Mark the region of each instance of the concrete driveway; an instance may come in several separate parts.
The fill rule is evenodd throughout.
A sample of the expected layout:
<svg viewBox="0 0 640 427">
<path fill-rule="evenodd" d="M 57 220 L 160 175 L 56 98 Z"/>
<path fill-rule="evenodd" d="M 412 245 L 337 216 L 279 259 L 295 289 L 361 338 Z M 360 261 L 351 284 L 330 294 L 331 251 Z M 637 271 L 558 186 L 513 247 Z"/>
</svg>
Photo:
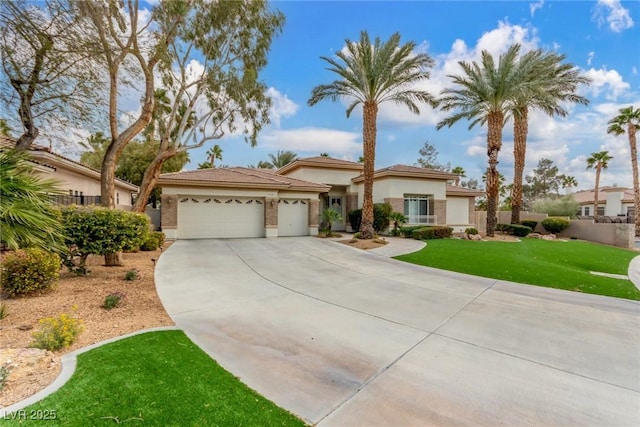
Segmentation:
<svg viewBox="0 0 640 427">
<path fill-rule="evenodd" d="M 169 314 L 190 338 L 227 369 L 256 391 L 311 423 L 323 426 L 423 426 L 427 425 L 592 426 L 639 426 L 640 418 L 640 304 L 630 301 L 516 284 L 420 267 L 320 239 L 298 238 L 177 241 L 161 256 L 156 269 L 157 290 Z"/>
</svg>

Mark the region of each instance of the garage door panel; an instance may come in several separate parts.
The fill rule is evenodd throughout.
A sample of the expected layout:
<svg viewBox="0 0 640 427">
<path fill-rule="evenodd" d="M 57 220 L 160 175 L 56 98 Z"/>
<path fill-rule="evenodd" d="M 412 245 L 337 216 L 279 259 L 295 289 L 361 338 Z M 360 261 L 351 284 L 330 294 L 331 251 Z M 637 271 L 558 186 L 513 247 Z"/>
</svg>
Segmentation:
<svg viewBox="0 0 640 427">
<path fill-rule="evenodd" d="M 225 238 L 264 237 L 264 201 L 256 198 L 212 197 L 184 197 L 179 200 L 178 213 L 178 238 L 185 239 Z"/>
<path fill-rule="evenodd" d="M 278 236 L 301 236 L 309 234 L 308 227 L 308 209 L 309 205 L 308 200 L 300 199 L 280 199 L 278 205 Z"/>
</svg>

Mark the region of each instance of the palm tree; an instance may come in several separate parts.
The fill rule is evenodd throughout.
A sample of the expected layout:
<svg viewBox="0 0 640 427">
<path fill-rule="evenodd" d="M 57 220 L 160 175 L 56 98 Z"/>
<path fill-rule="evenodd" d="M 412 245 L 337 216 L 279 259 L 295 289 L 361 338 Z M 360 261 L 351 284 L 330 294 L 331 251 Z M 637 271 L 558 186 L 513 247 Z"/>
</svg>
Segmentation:
<svg viewBox="0 0 640 427">
<path fill-rule="evenodd" d="M 562 175 L 561 177 L 562 183 L 562 187 L 565 189 L 569 189 L 574 188 L 578 186 L 578 183 L 575 177 L 571 176 Z"/>
<path fill-rule="evenodd" d="M 451 170 L 451 173 L 458 175 L 458 176 L 455 181 L 455 185 L 458 186 L 459 186 L 461 177 L 462 178 L 465 178 L 466 176 L 466 172 L 463 167 L 457 166 Z"/>
<path fill-rule="evenodd" d="M 336 222 L 341 222 L 343 219 L 341 214 L 337 210 L 330 208 L 326 208 L 323 212 L 322 216 L 322 220 L 328 224 L 328 228 L 326 232 L 326 237 L 332 237 L 332 224 Z"/>
<path fill-rule="evenodd" d="M 591 80 L 587 77 L 581 76 L 578 70 L 573 64 L 563 63 L 566 56 L 552 52 L 544 52 L 539 49 L 527 53 L 520 58 L 518 65 L 521 82 L 520 88 L 515 94 L 512 112 L 514 120 L 514 174 L 511 198 L 511 223 L 519 225 L 523 193 L 523 176 L 525 164 L 527 136 L 528 132 L 528 114 L 530 110 L 537 109 L 552 117 L 556 115 L 566 117 L 568 113 L 560 102 L 571 102 L 585 105 L 589 103 L 588 99 L 575 93 L 579 84 L 589 84 Z"/>
<path fill-rule="evenodd" d="M 436 128 L 440 129 L 445 126 L 450 127 L 461 119 L 471 120 L 469 130 L 478 124 L 483 125 L 487 123 L 488 130 L 487 137 L 487 146 L 488 164 L 486 185 L 487 201 L 487 221 L 486 232 L 488 236 L 494 236 L 497 220 L 496 216 L 499 190 L 498 155 L 502 145 L 502 132 L 505 121 L 505 116 L 512 110 L 514 97 L 520 87 L 522 80 L 518 70 L 516 59 L 520 50 L 520 44 L 514 44 L 499 58 L 497 66 L 493 57 L 487 50 L 482 51 L 482 58 L 481 63 L 474 62 L 468 63 L 463 61 L 459 62 L 464 74 L 449 76 L 453 81 L 455 88 L 447 88 L 442 91 L 441 108 L 446 111 L 453 110 L 459 111 L 438 123 Z"/>
<path fill-rule="evenodd" d="M 60 231 L 61 227 L 59 216 L 55 214 L 49 195 L 62 194 L 55 181 L 42 179 L 37 176 L 26 155 L 23 151 L 9 150 L 11 151 L 0 151 L 0 241 L 10 249 L 15 249 L 29 247 L 37 247 L 48 250 L 62 251 L 64 238 Z"/>
<path fill-rule="evenodd" d="M 629 140 L 632 168 L 634 192 L 634 208 L 636 236 L 640 236 L 640 188 L 638 170 L 638 159 L 636 138 L 636 134 L 640 126 L 640 107 L 634 110 L 633 105 L 619 110 L 619 115 L 615 117 L 608 122 L 609 126 L 607 130 L 608 134 L 621 135 L 625 132 L 624 126 L 626 126 L 626 132 Z"/>
<path fill-rule="evenodd" d="M 393 222 L 393 226 L 392 235 L 397 236 L 399 235 L 399 228 L 404 224 L 407 222 L 407 218 L 403 213 L 399 212 L 392 212 L 389 216 L 390 221 Z"/>
<path fill-rule="evenodd" d="M 222 151 L 221 147 L 217 144 L 216 144 L 207 151 L 208 161 L 199 164 L 197 169 L 204 169 L 215 168 L 215 159 L 222 160 Z"/>
<path fill-rule="evenodd" d="M 432 95 L 425 91 L 416 89 L 414 83 L 430 78 L 427 70 L 434 65 L 433 59 L 425 53 L 414 53 L 415 43 L 409 42 L 400 46 L 400 35 L 396 33 L 383 43 L 377 36 L 372 44 L 367 31 L 362 31 L 358 43 L 346 39 L 346 49 L 337 53 L 337 58 L 320 57 L 330 65 L 329 70 L 337 74 L 340 79 L 326 85 L 320 85 L 314 88 L 308 104 L 312 106 L 325 99 L 335 101 L 345 98 L 351 102 L 346 111 L 347 118 L 359 104 L 363 107 L 363 149 L 364 165 L 363 169 L 364 181 L 361 232 L 362 239 L 374 238 L 373 217 L 373 180 L 374 174 L 378 108 L 381 103 L 389 101 L 406 106 L 412 113 L 419 114 L 420 110 L 417 103 L 425 102 L 435 107 L 436 101 Z"/>
<path fill-rule="evenodd" d="M 278 150 L 276 154 L 269 154 L 270 162 L 267 162 L 274 168 L 280 168 L 296 160 L 297 160 L 297 154 L 291 151 Z"/>
<path fill-rule="evenodd" d="M 600 176 L 602 169 L 608 169 L 608 162 L 614 158 L 609 155 L 608 151 L 601 151 L 599 152 L 595 152 L 591 154 L 591 157 L 587 158 L 587 169 L 595 168 L 596 174 L 595 180 L 594 199 L 594 216 L 596 216 L 598 211 L 599 194 L 599 190 Z"/>
</svg>

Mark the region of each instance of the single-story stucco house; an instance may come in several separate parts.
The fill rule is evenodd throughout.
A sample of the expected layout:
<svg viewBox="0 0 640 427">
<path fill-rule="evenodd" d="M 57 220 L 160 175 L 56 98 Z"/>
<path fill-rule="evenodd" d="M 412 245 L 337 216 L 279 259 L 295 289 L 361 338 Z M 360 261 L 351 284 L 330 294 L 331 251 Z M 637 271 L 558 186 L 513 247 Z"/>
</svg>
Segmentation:
<svg viewBox="0 0 640 427">
<path fill-rule="evenodd" d="M 29 157 L 34 166 L 35 172 L 42 177 L 57 181 L 58 187 L 66 193 L 52 197 L 56 203 L 64 205 L 74 204 L 79 205 L 99 205 L 101 200 L 101 172 L 55 152 L 48 147 L 32 144 L 28 151 Z M 133 197 L 139 190 L 137 186 L 126 181 L 115 178 L 115 192 L 116 208 L 131 210 Z M 14 148 L 17 140 L 0 134 L 0 148 Z"/>
<path fill-rule="evenodd" d="M 586 190 L 573 193 L 572 196 L 580 205 L 578 215 L 585 216 L 634 216 L 634 193 L 632 188 L 618 187 L 609 186 L 607 187 L 601 187 L 599 191 L 598 212 L 594 212 L 594 206 L 595 190 Z"/>
<path fill-rule="evenodd" d="M 345 220 L 333 225 L 333 229 L 351 231 L 347 216 L 348 212 L 362 207 L 364 185 L 363 164 L 321 156 L 299 159 L 277 170 L 236 167 L 208 169 L 162 174 L 158 183 L 162 190 L 162 230 L 169 239 L 299 236 L 318 234 L 321 212 L 328 208 L 337 210 Z M 374 171 L 374 203 L 389 203 L 395 211 L 404 213 L 408 218 L 408 224 L 448 225 L 459 231 L 474 226 L 475 197 L 484 194 L 479 191 L 449 185 L 458 175 L 445 172 L 403 165 L 395 165 Z"/>
</svg>

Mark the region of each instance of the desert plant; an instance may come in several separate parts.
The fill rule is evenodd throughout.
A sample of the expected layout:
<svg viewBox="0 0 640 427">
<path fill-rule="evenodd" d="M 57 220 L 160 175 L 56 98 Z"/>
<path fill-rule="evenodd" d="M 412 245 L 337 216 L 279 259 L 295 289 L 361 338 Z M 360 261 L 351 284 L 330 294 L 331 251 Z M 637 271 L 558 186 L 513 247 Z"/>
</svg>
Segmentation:
<svg viewBox="0 0 640 427">
<path fill-rule="evenodd" d="M 389 217 L 390 221 L 393 222 L 393 226 L 392 235 L 397 236 L 400 234 L 400 229 L 407 220 L 407 218 L 403 213 L 399 212 L 391 212 L 390 216 Z"/>
<path fill-rule="evenodd" d="M 561 233 L 563 231 L 568 227 L 570 223 L 567 219 L 563 218 L 555 217 L 550 217 L 542 220 L 542 225 L 547 232 L 555 234 Z"/>
<path fill-rule="evenodd" d="M 2 262 L 2 274 L 0 277 L 0 284 L 3 292 L 7 297 L 11 297 L 49 290 L 58 278 L 61 265 L 60 257 L 56 254 L 37 248 L 29 248 L 27 249 L 21 249 L 11 253 L 7 254 Z"/>
<path fill-rule="evenodd" d="M 412 232 L 412 237 L 417 240 L 423 240 L 438 239 L 447 238 L 451 237 L 453 231 L 453 227 L 439 226 L 430 226 L 426 227 L 420 228 Z"/>
<path fill-rule="evenodd" d="M 465 234 L 472 235 L 476 235 L 478 234 L 478 230 L 476 228 L 472 227 L 470 228 L 466 228 L 465 230 Z"/>
<path fill-rule="evenodd" d="M 107 310 L 110 310 L 119 306 L 120 302 L 121 303 L 125 296 L 123 293 L 119 292 L 112 292 L 105 297 L 102 307 Z"/>
<path fill-rule="evenodd" d="M 56 317 L 42 319 L 39 321 L 40 329 L 32 334 L 33 340 L 32 347 L 54 351 L 70 346 L 81 332 L 83 328 L 81 320 L 73 318 L 66 313 L 62 313 L 60 316 Z"/>
<path fill-rule="evenodd" d="M 331 237 L 332 233 L 332 227 L 333 223 L 337 222 L 341 222 L 343 219 L 341 214 L 337 210 L 330 208 L 326 208 L 322 214 L 322 220 L 328 224 L 326 232 L 327 237 Z"/>
<path fill-rule="evenodd" d="M 148 234 L 146 239 L 144 243 L 140 246 L 140 250 L 145 251 L 154 251 L 162 247 L 164 243 L 165 237 L 164 233 L 157 231 L 155 231 Z"/>
<path fill-rule="evenodd" d="M 0 302 L 0 320 L 6 319 L 5 318 L 9 316 L 8 308 L 7 304 L 3 303 Z"/>
<path fill-rule="evenodd" d="M 544 213 L 550 216 L 558 216 L 575 217 L 575 216 L 579 209 L 579 203 L 570 195 L 552 199 L 539 199 L 533 202 L 532 207 L 533 212 Z"/>
<path fill-rule="evenodd" d="M 134 270 L 130 270 L 125 273 L 125 280 L 129 281 L 133 281 L 138 279 L 139 278 L 139 274 L 137 270 L 133 269 Z"/>
<path fill-rule="evenodd" d="M 0 390 L 1 392 L 4 388 L 7 382 L 11 369 L 12 368 L 8 365 L 4 365 L 0 367 Z"/>
</svg>

